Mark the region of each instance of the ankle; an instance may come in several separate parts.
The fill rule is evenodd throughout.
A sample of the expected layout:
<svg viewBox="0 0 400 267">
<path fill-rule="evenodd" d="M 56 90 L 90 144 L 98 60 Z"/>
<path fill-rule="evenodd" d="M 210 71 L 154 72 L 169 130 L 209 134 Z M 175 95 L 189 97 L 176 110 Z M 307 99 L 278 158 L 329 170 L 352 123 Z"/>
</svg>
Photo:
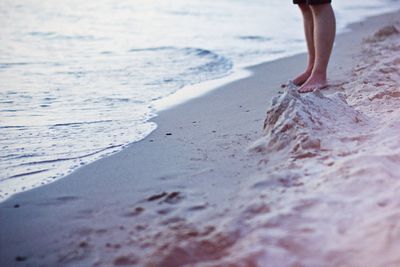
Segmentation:
<svg viewBox="0 0 400 267">
<path fill-rule="evenodd" d="M 313 66 L 308 66 L 305 71 L 305 73 L 309 74 L 310 76 L 312 74 L 313 70 Z"/>
<path fill-rule="evenodd" d="M 313 70 L 310 76 L 314 78 L 322 79 L 325 80 L 327 79 L 327 75 L 326 71 L 319 71 Z"/>
</svg>

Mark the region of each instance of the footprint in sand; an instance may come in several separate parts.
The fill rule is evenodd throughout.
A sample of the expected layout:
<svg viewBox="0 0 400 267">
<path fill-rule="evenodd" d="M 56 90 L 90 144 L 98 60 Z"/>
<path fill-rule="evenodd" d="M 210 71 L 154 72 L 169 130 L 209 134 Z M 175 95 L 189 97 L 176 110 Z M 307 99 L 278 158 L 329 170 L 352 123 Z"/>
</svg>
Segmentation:
<svg viewBox="0 0 400 267">
<path fill-rule="evenodd" d="M 124 214 L 124 217 L 134 217 L 139 215 L 143 213 L 145 209 L 144 208 L 139 206 L 139 207 L 134 208 L 133 210 Z"/>
<path fill-rule="evenodd" d="M 187 210 L 190 211 L 198 211 L 206 209 L 209 206 L 208 203 L 204 203 L 204 204 L 195 205 L 188 208 Z"/>
<path fill-rule="evenodd" d="M 138 263 L 139 261 L 138 257 L 132 254 L 129 255 L 119 256 L 118 257 L 114 259 L 114 265 L 117 266 L 131 266 Z"/>
<path fill-rule="evenodd" d="M 27 260 L 27 257 L 21 256 L 16 256 L 15 260 L 18 262 L 23 262 Z"/>
<path fill-rule="evenodd" d="M 147 198 L 147 201 L 152 202 L 152 201 L 161 200 L 159 203 L 177 204 L 179 202 L 183 199 L 183 197 L 181 193 L 176 191 L 174 192 L 169 192 L 171 193 L 164 192 L 157 194 L 151 196 Z"/>
</svg>

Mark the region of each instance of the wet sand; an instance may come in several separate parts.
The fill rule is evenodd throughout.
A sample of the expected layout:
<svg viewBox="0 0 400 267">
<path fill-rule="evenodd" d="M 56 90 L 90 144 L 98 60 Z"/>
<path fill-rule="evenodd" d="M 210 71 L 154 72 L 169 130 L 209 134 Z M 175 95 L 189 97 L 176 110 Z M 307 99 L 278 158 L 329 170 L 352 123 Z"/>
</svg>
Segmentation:
<svg viewBox="0 0 400 267">
<path fill-rule="evenodd" d="M 304 54 L 252 67 L 253 76 L 226 85 L 200 97 L 163 112 L 155 120 L 159 128 L 145 139 L 112 156 L 95 162 L 54 183 L 16 195 L 0 205 L 0 266 L 375 266 L 400 266 L 400 230 L 400 137 L 400 41 L 399 12 L 372 18 L 352 26 L 352 32 L 340 35 L 337 39 L 330 68 L 332 86 L 328 90 L 302 95 L 297 94 L 295 88 L 280 89 L 280 84 L 302 70 L 306 61 Z"/>
</svg>

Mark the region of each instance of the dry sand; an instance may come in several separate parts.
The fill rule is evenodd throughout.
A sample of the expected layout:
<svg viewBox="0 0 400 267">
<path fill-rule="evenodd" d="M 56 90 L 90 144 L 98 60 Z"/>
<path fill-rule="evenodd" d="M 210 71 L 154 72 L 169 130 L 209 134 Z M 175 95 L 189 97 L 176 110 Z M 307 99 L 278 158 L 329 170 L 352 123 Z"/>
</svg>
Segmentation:
<svg viewBox="0 0 400 267">
<path fill-rule="evenodd" d="M 325 91 L 299 95 L 293 87 L 278 94 L 279 85 L 301 70 L 305 61 L 305 54 L 252 67 L 253 76 L 224 86 L 204 96 L 163 112 L 154 121 L 160 126 L 149 137 L 110 157 L 95 162 L 52 184 L 16 195 L 0 205 L 0 266 L 270 266 L 274 267 L 297 266 L 326 266 L 381 267 L 400 266 L 400 82 L 400 12 L 372 18 L 365 22 L 353 25 L 353 31 L 338 37 L 330 70 L 333 86 Z"/>
</svg>

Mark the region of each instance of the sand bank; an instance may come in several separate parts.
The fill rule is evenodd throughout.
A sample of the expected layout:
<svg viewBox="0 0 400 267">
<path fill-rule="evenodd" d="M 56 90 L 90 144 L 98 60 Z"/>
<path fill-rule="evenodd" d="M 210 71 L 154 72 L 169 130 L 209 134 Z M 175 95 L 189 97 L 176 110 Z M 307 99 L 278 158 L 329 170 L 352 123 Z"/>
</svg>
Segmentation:
<svg viewBox="0 0 400 267">
<path fill-rule="evenodd" d="M 352 26 L 353 31 L 338 37 L 330 70 L 332 87 L 328 90 L 299 96 L 293 87 L 280 92 L 280 83 L 289 79 L 303 68 L 306 57 L 301 55 L 255 66 L 251 77 L 231 83 L 203 96 L 163 112 L 154 121 L 160 126 L 150 136 L 119 153 L 91 164 L 52 184 L 16 195 L 0 205 L 1 215 L 0 242 L 0 266 L 281 266 L 398 266 L 400 262 L 399 252 L 400 186 L 400 91 L 399 50 L 400 38 L 397 13 L 375 17 Z"/>
</svg>

